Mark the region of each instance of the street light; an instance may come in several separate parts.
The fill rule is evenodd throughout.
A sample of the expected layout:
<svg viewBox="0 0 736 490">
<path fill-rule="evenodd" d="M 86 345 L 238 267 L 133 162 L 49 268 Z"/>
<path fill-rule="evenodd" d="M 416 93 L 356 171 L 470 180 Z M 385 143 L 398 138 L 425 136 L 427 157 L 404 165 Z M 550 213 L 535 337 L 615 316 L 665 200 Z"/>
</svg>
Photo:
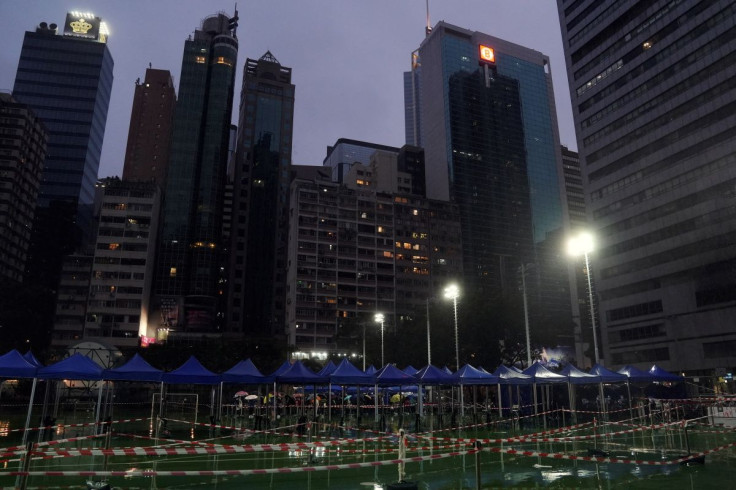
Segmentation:
<svg viewBox="0 0 736 490">
<path fill-rule="evenodd" d="M 374 315 L 374 320 L 380 324 L 381 328 L 381 367 L 385 366 L 384 361 L 384 321 L 385 317 L 382 313 L 378 313 Z"/>
<path fill-rule="evenodd" d="M 460 370 L 459 369 L 459 342 L 458 327 L 457 304 L 457 299 L 459 296 L 459 289 L 457 285 L 453 284 L 445 288 L 444 293 L 445 298 L 452 299 L 453 301 L 454 317 L 456 361 L 456 371 Z"/>
<path fill-rule="evenodd" d="M 459 343 L 458 326 L 457 303 L 457 299 L 459 296 L 459 289 L 457 285 L 451 284 L 445 288 L 444 293 L 445 297 L 453 300 L 454 320 L 455 336 L 456 370 L 456 374 L 459 370 Z M 463 387 L 461 384 L 459 387 L 461 414 L 461 420 L 464 416 L 464 410 Z"/>
<path fill-rule="evenodd" d="M 597 334 L 594 307 L 590 268 L 588 254 L 592 252 L 594 248 L 593 238 L 590 233 L 582 232 L 576 237 L 571 238 L 568 242 L 568 254 L 575 256 L 583 255 L 585 260 L 585 267 L 589 296 L 589 303 L 592 327 L 595 358 L 595 364 L 599 363 L 599 354 L 597 338 Z"/>
</svg>

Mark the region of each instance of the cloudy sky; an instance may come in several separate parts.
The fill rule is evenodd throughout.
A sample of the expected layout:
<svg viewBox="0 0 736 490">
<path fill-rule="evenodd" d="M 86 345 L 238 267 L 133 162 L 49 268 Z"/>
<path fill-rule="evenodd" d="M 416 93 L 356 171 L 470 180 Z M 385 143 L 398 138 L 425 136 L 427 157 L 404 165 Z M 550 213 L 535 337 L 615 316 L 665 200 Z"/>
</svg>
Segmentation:
<svg viewBox="0 0 736 490">
<path fill-rule="evenodd" d="M 320 165 L 327 148 L 339 138 L 349 138 L 396 146 L 404 144 L 403 94 L 402 73 L 409 68 L 411 53 L 423 40 L 426 21 L 426 0 L 241 0 L 238 5 L 240 21 L 237 33 L 240 43 L 236 87 L 240 88 L 245 58 L 260 58 L 268 49 L 285 66 L 292 68 L 292 81 L 296 87 L 293 163 Z M 25 31 L 34 29 L 41 22 L 63 24 L 67 10 L 91 11 L 109 25 L 109 47 L 115 63 L 113 91 L 107 124 L 99 176 L 120 175 L 122 170 L 135 80 L 143 77 L 150 62 L 154 68 L 170 70 L 178 87 L 184 41 L 207 15 L 223 11 L 232 15 L 235 1 L 207 0 L 0 0 L 0 17 L 4 20 L 0 34 L 0 90 L 11 92 Z M 547 54 L 551 59 L 561 142 L 571 148 L 576 147 L 556 4 L 553 0 L 429 0 L 431 25 L 441 20 L 472 30 L 483 32 Z M 235 113 L 240 94 L 236 92 Z"/>
</svg>

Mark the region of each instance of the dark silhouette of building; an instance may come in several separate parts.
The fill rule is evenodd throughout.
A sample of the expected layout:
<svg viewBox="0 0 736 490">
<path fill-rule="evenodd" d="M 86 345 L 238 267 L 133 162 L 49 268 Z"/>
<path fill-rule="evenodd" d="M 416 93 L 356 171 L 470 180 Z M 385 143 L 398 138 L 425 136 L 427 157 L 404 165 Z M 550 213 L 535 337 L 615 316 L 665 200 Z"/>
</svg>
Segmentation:
<svg viewBox="0 0 736 490">
<path fill-rule="evenodd" d="M 144 81 L 136 80 L 134 96 L 123 171 L 123 180 L 148 181 L 157 183 L 161 186 L 165 186 L 169 157 L 169 150 L 176 97 L 173 81 L 169 71 L 149 68 L 146 72 Z"/>
<path fill-rule="evenodd" d="M 222 13 L 205 18 L 198 30 L 185 42 L 178 98 L 175 111 L 162 219 L 163 223 L 157 262 L 157 273 L 154 288 L 156 296 L 154 301 L 163 324 L 178 336 L 189 332 L 217 332 L 219 327 L 217 318 L 225 291 L 220 279 L 223 249 L 222 232 L 222 215 L 229 150 L 230 125 L 238 47 L 236 34 L 237 14 L 231 18 Z"/>
<path fill-rule="evenodd" d="M 233 217 L 231 225 L 227 327 L 228 332 L 245 334 L 249 336 L 268 337 L 276 334 L 283 335 L 285 327 L 285 308 L 286 258 L 288 235 L 289 192 L 294 101 L 294 86 L 291 82 L 291 69 L 284 66 L 268 51 L 259 60 L 247 59 L 243 78 L 233 185 Z"/>
<path fill-rule="evenodd" d="M 4 134 L 0 142 L 0 282 L 20 284 L 23 280 L 44 159 L 46 154 L 46 132 L 42 123 L 28 107 L 16 101 L 10 94 L 0 93 L 0 133 Z"/>
</svg>

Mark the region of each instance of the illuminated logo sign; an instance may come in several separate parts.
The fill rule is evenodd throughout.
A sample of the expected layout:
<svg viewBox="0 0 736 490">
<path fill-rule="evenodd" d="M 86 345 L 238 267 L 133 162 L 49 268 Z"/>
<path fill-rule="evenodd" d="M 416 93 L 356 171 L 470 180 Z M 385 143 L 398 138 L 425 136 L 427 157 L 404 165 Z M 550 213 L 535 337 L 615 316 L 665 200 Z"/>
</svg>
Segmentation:
<svg viewBox="0 0 736 490">
<path fill-rule="evenodd" d="M 81 37 L 82 38 L 98 40 L 100 33 L 100 19 L 94 16 L 93 14 L 84 12 L 70 12 L 67 13 L 64 31 L 65 36 Z"/>
<path fill-rule="evenodd" d="M 75 34 L 87 34 L 88 32 L 93 26 L 82 18 L 79 19 L 79 20 L 71 22 L 69 24 Z"/>
<path fill-rule="evenodd" d="M 479 52 L 480 60 L 484 62 L 495 63 L 495 54 L 493 48 L 483 45 L 479 45 Z"/>
</svg>

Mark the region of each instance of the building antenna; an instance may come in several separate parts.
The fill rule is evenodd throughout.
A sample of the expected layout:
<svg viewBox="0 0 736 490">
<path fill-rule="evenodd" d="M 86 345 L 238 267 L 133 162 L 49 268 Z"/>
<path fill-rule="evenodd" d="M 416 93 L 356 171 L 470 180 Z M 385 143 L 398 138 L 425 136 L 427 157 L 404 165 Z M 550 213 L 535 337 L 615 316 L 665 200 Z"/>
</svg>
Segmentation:
<svg viewBox="0 0 736 490">
<path fill-rule="evenodd" d="M 426 36 L 430 36 L 428 35 L 430 34 L 432 29 L 430 19 L 429 4 L 429 0 L 426 0 L 426 25 L 425 32 Z"/>
</svg>

